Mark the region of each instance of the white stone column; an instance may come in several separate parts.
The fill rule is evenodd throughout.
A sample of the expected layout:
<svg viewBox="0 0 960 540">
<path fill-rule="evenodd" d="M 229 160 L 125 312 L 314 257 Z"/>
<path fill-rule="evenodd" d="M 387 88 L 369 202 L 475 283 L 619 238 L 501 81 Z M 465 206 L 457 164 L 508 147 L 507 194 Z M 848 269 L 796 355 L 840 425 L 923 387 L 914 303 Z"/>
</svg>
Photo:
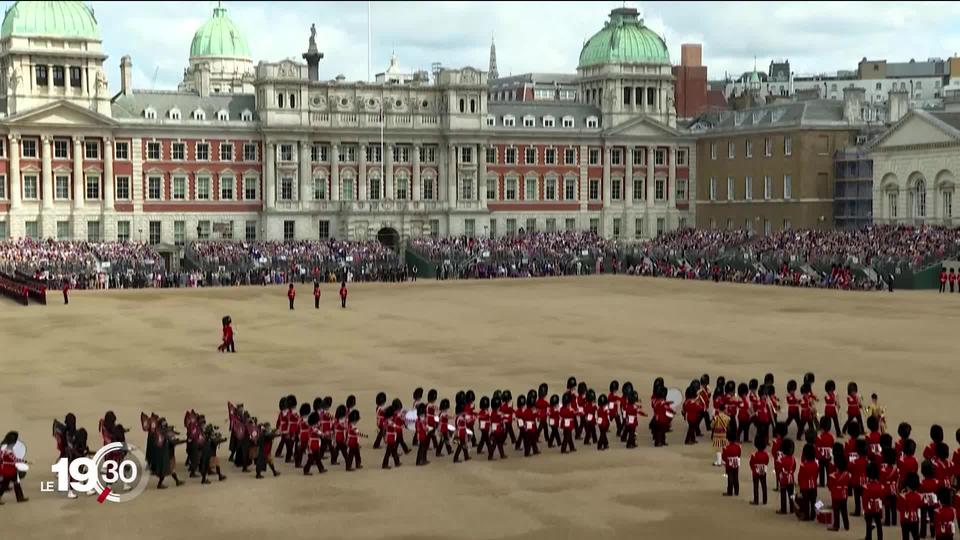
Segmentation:
<svg viewBox="0 0 960 540">
<path fill-rule="evenodd" d="M 115 201 L 115 193 L 114 188 L 115 184 L 113 167 L 114 151 L 113 141 L 110 139 L 104 139 L 104 198 L 103 211 L 114 211 Z"/>
<path fill-rule="evenodd" d="M 676 206 L 676 161 L 677 149 L 676 145 L 670 145 L 668 152 L 668 161 L 669 169 L 666 190 L 667 199 L 668 203 L 665 218 L 665 230 L 672 230 L 671 222 Z"/>
<path fill-rule="evenodd" d="M 264 205 L 267 210 L 271 210 L 275 208 L 276 198 L 276 144 L 268 141 L 265 145 L 266 149 L 265 156 L 264 195 Z"/>
<path fill-rule="evenodd" d="M 43 210 L 52 210 L 54 206 L 54 198 L 52 174 L 52 156 L 51 147 L 52 141 L 50 136 L 42 136 L 41 170 L 42 186 L 42 206 Z"/>
<path fill-rule="evenodd" d="M 312 177 L 311 152 L 310 142 L 307 140 L 300 141 L 299 182 L 298 196 L 302 208 L 304 203 L 312 198 L 308 195 L 311 191 L 309 186 Z"/>
<path fill-rule="evenodd" d="M 484 143 L 478 146 L 478 176 L 476 190 L 477 188 L 477 199 L 479 202 L 480 207 L 485 209 L 487 206 L 487 191 L 486 187 L 487 183 L 487 168 L 486 153 L 487 147 Z"/>
<path fill-rule="evenodd" d="M 368 147 L 366 143 L 361 143 L 359 146 L 359 155 L 358 160 L 359 164 L 358 179 L 358 200 L 363 201 L 367 199 L 368 188 L 367 175 L 367 165 L 366 152 Z"/>
<path fill-rule="evenodd" d="M 420 156 L 421 144 L 415 144 L 413 148 L 413 159 L 412 200 L 417 201 L 421 199 L 422 184 L 421 177 L 421 169 Z"/>
<path fill-rule="evenodd" d="M 9 154 L 10 168 L 9 172 L 10 184 L 10 192 L 11 210 L 21 209 L 22 203 L 22 181 L 20 171 L 20 158 L 19 135 L 10 135 L 8 139 L 9 141 Z"/>
<path fill-rule="evenodd" d="M 648 237 L 654 237 L 656 230 L 655 216 L 653 214 L 653 210 L 655 194 L 655 173 L 654 168 L 656 145 L 649 145 L 647 149 L 646 161 L 647 165 L 647 172 L 645 182 L 646 199 L 645 204 L 645 219 Z"/>
<path fill-rule="evenodd" d="M 330 160 L 331 164 L 330 173 L 331 184 L 330 188 L 331 198 L 332 201 L 340 201 L 340 195 L 339 164 L 339 147 L 336 143 L 331 146 L 331 155 Z"/>
<path fill-rule="evenodd" d="M 47 89 L 48 95 L 53 95 L 53 90 L 54 86 L 53 81 L 53 64 L 47 64 Z"/>
<path fill-rule="evenodd" d="M 625 205 L 629 208 L 633 206 L 633 185 L 634 181 L 633 176 L 633 146 L 627 146 L 624 151 L 626 160 L 624 186 L 623 185 Z"/>
<path fill-rule="evenodd" d="M 79 137 L 73 137 L 73 177 L 74 197 L 73 206 L 74 210 L 81 210 L 84 206 L 84 183 L 85 181 L 83 173 L 83 140 Z"/>
<path fill-rule="evenodd" d="M 588 186 L 589 182 L 588 165 L 588 156 L 589 148 L 585 145 L 581 145 L 578 152 L 579 162 L 579 199 L 581 212 L 586 212 L 588 208 Z M 585 223 L 580 226 L 586 227 Z"/>
<path fill-rule="evenodd" d="M 449 206 L 452 209 L 456 207 L 457 163 L 457 146 L 453 144 L 448 144 L 447 161 L 447 191 L 446 195 Z"/>
<path fill-rule="evenodd" d="M 610 208 L 611 201 L 611 160 L 612 150 L 611 146 L 605 145 L 603 149 L 603 186 L 602 199 L 605 210 Z"/>
<path fill-rule="evenodd" d="M 393 166 L 394 162 L 393 157 L 393 148 L 395 148 L 386 142 L 383 151 L 384 155 L 382 156 L 385 166 L 385 179 L 382 180 L 385 184 L 386 194 L 385 199 L 392 200 L 396 198 L 396 193 L 394 187 L 394 175 Z"/>
</svg>

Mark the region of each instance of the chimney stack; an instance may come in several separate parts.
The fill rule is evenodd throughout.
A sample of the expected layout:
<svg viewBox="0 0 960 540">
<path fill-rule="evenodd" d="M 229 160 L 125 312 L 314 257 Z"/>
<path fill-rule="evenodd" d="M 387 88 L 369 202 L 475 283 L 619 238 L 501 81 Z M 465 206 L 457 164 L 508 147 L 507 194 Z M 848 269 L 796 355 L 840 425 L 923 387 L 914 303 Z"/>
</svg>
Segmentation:
<svg viewBox="0 0 960 540">
<path fill-rule="evenodd" d="M 133 93 L 132 80 L 132 61 L 130 55 L 126 55 L 121 58 L 120 66 L 121 78 L 121 93 L 124 95 L 130 95 Z"/>
</svg>

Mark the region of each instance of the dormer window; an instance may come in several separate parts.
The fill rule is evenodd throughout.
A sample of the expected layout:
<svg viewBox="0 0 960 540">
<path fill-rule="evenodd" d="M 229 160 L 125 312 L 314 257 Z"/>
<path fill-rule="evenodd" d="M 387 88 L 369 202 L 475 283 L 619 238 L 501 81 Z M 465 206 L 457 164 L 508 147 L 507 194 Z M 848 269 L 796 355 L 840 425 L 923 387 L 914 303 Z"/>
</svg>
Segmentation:
<svg viewBox="0 0 960 540">
<path fill-rule="evenodd" d="M 535 127 L 535 119 L 532 115 L 528 115 L 523 117 L 523 127 Z"/>
<path fill-rule="evenodd" d="M 574 117 L 570 116 L 566 116 L 562 118 L 562 127 L 567 128 L 574 128 L 575 126 L 575 122 Z"/>
<path fill-rule="evenodd" d="M 217 117 L 218 121 L 222 121 L 224 122 L 229 120 L 229 113 L 225 110 L 221 110 L 217 112 Z"/>
<path fill-rule="evenodd" d="M 542 123 L 543 127 L 546 127 L 551 128 L 555 127 L 555 118 L 552 116 L 544 116 L 542 119 Z"/>
<path fill-rule="evenodd" d="M 495 126 L 495 117 L 489 114 L 486 118 L 486 126 L 491 127 Z"/>
<path fill-rule="evenodd" d="M 515 127 L 515 117 L 512 115 L 505 115 L 503 118 L 503 126 L 508 127 Z"/>
<path fill-rule="evenodd" d="M 251 111 L 245 109 L 241 114 L 241 120 L 245 122 L 249 122 L 253 120 L 253 115 Z"/>
<path fill-rule="evenodd" d="M 148 119 L 156 119 L 156 110 L 151 107 L 148 107 L 144 109 L 143 113 L 145 118 Z"/>
<path fill-rule="evenodd" d="M 192 116 L 194 120 L 204 121 L 205 119 L 205 113 L 204 111 L 200 109 L 195 109 L 197 110 L 193 111 Z"/>
<path fill-rule="evenodd" d="M 587 128 L 598 128 L 599 124 L 599 122 L 598 118 L 594 116 L 591 116 L 586 118 L 586 124 Z"/>
<path fill-rule="evenodd" d="M 181 118 L 181 113 L 179 109 L 174 108 L 174 109 L 169 110 L 168 115 L 170 120 L 180 120 Z"/>
</svg>

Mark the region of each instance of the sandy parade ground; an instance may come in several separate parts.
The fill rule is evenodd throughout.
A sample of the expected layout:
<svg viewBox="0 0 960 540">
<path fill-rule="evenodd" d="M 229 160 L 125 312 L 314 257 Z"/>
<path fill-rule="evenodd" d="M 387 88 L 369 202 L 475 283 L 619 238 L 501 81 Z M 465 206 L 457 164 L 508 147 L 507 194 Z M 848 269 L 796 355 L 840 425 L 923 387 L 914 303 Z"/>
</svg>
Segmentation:
<svg viewBox="0 0 960 540">
<path fill-rule="evenodd" d="M 363 432 L 374 434 L 374 394 L 380 390 L 409 404 L 415 386 L 434 387 L 450 400 L 458 389 L 473 388 L 478 397 L 506 387 L 516 396 L 544 381 L 557 394 L 570 374 L 605 392 L 611 379 L 634 382 L 647 409 L 652 379 L 663 375 L 669 387 L 684 387 L 703 372 L 744 380 L 773 371 L 781 397 L 788 379 L 816 372 L 818 394 L 829 377 L 836 380 L 842 397 L 847 381 L 856 379 L 865 398 L 877 391 L 893 431 L 900 420 L 912 421 L 917 444 L 925 446 L 930 423 L 943 423 L 950 446 L 959 423 L 956 361 L 959 295 L 950 297 L 929 292 L 859 293 L 609 276 L 603 277 L 352 285 L 348 309 L 340 310 L 335 284 L 325 286 L 320 310 L 314 310 L 309 285 L 298 285 L 297 310 L 288 311 L 284 288 L 260 287 L 146 291 L 74 292 L 69 307 L 54 293 L 49 306 L 21 307 L 4 299 L 0 304 L 0 431 L 19 430 L 33 465 L 24 482 L 30 502 L 16 505 L 10 492 L 0 513 L 3 539 L 106 538 L 116 535 L 137 539 L 354 538 L 482 539 L 633 538 L 863 538 L 863 521 L 853 518 L 851 533 L 829 533 L 821 526 L 774 514 L 778 494 L 770 492 L 770 507 L 751 507 L 749 470 L 741 468 L 741 497 L 721 498 L 722 481 L 706 437 L 696 446 L 682 446 L 685 424 L 676 419 L 668 448 L 654 449 L 644 423 L 638 433 L 640 448 L 627 451 L 617 439 L 605 454 L 579 445 L 576 454 L 561 456 L 556 448 L 526 459 L 510 450 L 506 461 L 452 464 L 450 457 L 434 458 L 428 467 L 415 467 L 412 453 L 398 470 L 380 471 L 381 453 L 363 441 L 364 470 L 347 474 L 342 466 L 307 479 L 290 465 L 280 464 L 281 477 L 258 480 L 226 463 L 227 446 L 219 450 L 229 480 L 202 487 L 197 479 L 159 493 L 152 487 L 129 504 L 99 504 L 91 497 L 69 502 L 62 494 L 40 493 L 38 483 L 55 478 L 48 467 L 57 458 L 50 421 L 72 411 L 91 434 L 91 447 L 98 448 L 97 420 L 110 408 L 131 431 L 127 439 L 141 447 L 140 411 L 163 414 L 181 431 L 184 411 L 192 407 L 226 430 L 226 401 L 242 402 L 255 416 L 274 422 L 279 397 L 292 392 L 302 401 L 329 394 L 340 404 L 350 392 L 357 395 Z M 238 355 L 217 354 L 221 317 L 227 313 L 234 318 Z"/>
</svg>

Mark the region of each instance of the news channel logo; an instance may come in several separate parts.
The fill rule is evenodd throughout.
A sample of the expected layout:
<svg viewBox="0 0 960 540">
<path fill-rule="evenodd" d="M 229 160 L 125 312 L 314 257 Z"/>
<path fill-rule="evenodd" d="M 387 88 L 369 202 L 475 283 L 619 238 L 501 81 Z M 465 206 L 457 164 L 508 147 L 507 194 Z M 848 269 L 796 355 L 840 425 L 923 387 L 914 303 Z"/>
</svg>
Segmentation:
<svg viewBox="0 0 960 540">
<path fill-rule="evenodd" d="M 41 491 L 66 493 L 70 495 L 75 493 L 96 495 L 99 503 L 109 502 L 118 503 L 128 502 L 136 498 L 146 489 L 149 480 L 144 453 L 132 444 L 113 442 L 103 447 L 92 457 L 62 458 L 50 467 L 57 478 L 56 482 L 48 481 L 41 484 Z"/>
</svg>

